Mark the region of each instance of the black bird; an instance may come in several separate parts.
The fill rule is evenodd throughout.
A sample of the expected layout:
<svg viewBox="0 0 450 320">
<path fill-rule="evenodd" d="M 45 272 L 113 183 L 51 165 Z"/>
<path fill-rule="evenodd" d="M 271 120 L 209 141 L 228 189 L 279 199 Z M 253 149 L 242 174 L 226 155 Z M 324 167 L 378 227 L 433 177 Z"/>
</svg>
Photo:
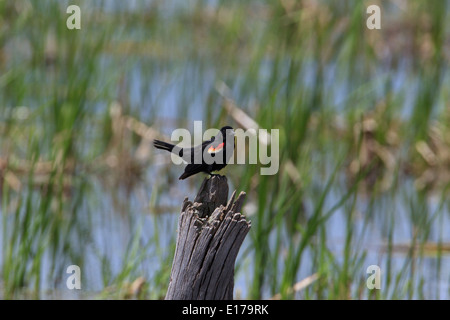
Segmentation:
<svg viewBox="0 0 450 320">
<path fill-rule="evenodd" d="M 178 146 L 158 140 L 153 141 L 154 146 L 159 149 L 166 150 L 182 157 L 188 164 L 185 168 L 184 173 L 178 178 L 182 180 L 200 172 L 209 173 L 211 176 L 213 171 L 218 171 L 224 168 L 227 164 L 233 153 L 235 144 L 233 127 L 228 126 L 224 126 L 216 136 L 207 141 L 205 141 L 200 145 L 190 148 L 182 148 Z"/>
</svg>

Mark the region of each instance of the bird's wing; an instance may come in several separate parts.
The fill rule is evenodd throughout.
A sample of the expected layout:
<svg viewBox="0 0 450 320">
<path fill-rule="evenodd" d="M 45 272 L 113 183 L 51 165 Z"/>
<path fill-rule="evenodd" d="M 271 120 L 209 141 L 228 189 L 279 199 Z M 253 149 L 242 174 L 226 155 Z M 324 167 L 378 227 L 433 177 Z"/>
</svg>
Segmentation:
<svg viewBox="0 0 450 320">
<path fill-rule="evenodd" d="M 213 143 L 214 143 L 215 139 L 215 137 L 213 137 L 209 140 L 207 140 L 202 143 L 202 149 L 203 149 L 209 145 Z"/>
<path fill-rule="evenodd" d="M 216 154 L 224 151 L 225 147 L 225 143 L 223 142 L 221 143 L 211 143 L 211 144 L 207 146 L 207 152 L 211 154 Z"/>
<path fill-rule="evenodd" d="M 179 178 L 181 180 L 182 180 L 190 176 L 203 171 L 204 167 L 204 165 L 202 164 L 197 164 L 191 163 L 186 166 L 184 172 Z"/>
<path fill-rule="evenodd" d="M 206 147 L 207 152 L 211 154 L 220 152 L 224 150 L 225 144 L 223 139 L 216 139 L 216 137 L 211 138 L 213 139 L 203 142 L 202 146 L 202 150 L 205 150 Z"/>
</svg>

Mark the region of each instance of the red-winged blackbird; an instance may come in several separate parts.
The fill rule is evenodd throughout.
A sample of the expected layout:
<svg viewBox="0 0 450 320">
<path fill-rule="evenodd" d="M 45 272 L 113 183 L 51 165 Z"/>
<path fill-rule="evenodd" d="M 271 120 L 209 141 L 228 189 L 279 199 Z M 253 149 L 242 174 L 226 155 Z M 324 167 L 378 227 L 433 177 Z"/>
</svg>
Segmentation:
<svg viewBox="0 0 450 320">
<path fill-rule="evenodd" d="M 224 126 L 216 136 L 209 140 L 204 142 L 200 145 L 190 148 L 182 148 L 178 146 L 158 140 L 154 140 L 153 143 L 156 148 L 169 151 L 183 158 L 188 163 L 183 174 L 178 178 L 181 180 L 200 172 L 204 172 L 212 175 L 212 171 L 217 171 L 222 169 L 226 166 L 234 151 L 234 132 L 233 128 L 229 126 Z"/>
</svg>

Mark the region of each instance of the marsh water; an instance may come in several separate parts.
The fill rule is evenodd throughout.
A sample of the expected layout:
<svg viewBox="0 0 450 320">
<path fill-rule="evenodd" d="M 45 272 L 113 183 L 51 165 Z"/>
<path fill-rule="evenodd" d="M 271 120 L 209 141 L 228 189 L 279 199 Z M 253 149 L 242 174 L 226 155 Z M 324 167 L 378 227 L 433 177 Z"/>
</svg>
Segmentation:
<svg viewBox="0 0 450 320">
<path fill-rule="evenodd" d="M 167 23 L 168 29 L 158 28 L 165 47 L 155 41 L 134 52 L 126 47 L 127 42 L 143 43 L 154 40 L 145 27 L 123 25 L 115 31 L 108 31 L 103 51 L 96 59 L 95 73 L 87 87 L 96 98 L 87 99 L 82 126 L 77 133 L 77 149 L 88 164 L 75 166 L 67 192 L 54 187 L 49 195 L 36 177 L 16 174 L 23 187 L 12 192 L 3 188 L 0 236 L 0 265 L 3 275 L 0 287 L 7 287 L 15 298 L 74 299 L 137 297 L 128 293 L 135 280 L 143 277 L 146 288 L 145 298 L 154 299 L 163 298 L 170 271 L 181 204 L 185 196 L 193 199 L 205 176 L 201 174 L 183 181 L 177 180 L 184 167 L 171 164 L 169 155 L 152 149 L 151 142 L 132 134 L 121 142 L 114 139 L 114 112 L 129 116 L 169 137 L 174 129 L 182 127 L 192 130 L 193 121 L 204 120 L 206 130 L 212 118 L 223 120 L 223 101 L 217 89 L 218 83 L 226 82 L 238 106 L 255 119 L 264 112 L 264 90 L 277 78 L 276 90 L 290 90 L 287 78 L 293 80 L 305 98 L 317 88 L 318 78 L 323 96 L 318 114 L 332 113 L 334 121 L 330 126 L 354 128 L 349 113 L 366 108 L 354 103 L 361 101 L 383 101 L 389 83 L 389 94 L 397 97 L 395 111 L 399 119 L 409 121 L 415 103 L 421 96 L 412 58 L 406 57 L 393 67 L 388 63 L 372 63 L 370 75 L 363 84 L 342 75 L 341 59 L 319 62 L 313 57 L 301 57 L 298 75 L 290 75 L 294 58 L 269 54 L 255 67 L 245 58 L 224 68 L 213 56 L 218 49 L 216 42 L 205 45 L 204 52 L 182 37 L 186 34 L 171 19 L 188 17 L 193 9 L 179 5 L 158 10 L 157 23 Z M 301 183 L 288 187 L 303 201 L 295 204 L 295 222 L 289 212 L 278 217 L 276 208 L 265 208 L 266 201 L 283 202 L 272 195 L 283 191 L 267 188 L 263 194 L 242 172 L 252 165 L 231 165 L 224 172 L 229 178 L 230 189 L 249 193 L 242 213 L 255 224 L 240 250 L 235 277 L 235 297 L 240 298 L 258 297 L 253 288 L 258 277 L 254 272 L 258 267 L 269 271 L 264 275 L 259 296 L 264 299 L 273 297 L 281 280 L 275 280 L 274 273 L 283 273 L 293 258 L 290 252 L 300 246 L 306 227 L 319 203 L 319 193 L 326 189 L 320 211 L 330 213 L 296 258 L 300 265 L 294 271 L 295 283 L 316 273 L 327 279 L 319 285 L 328 286 L 319 297 L 314 296 L 314 285 L 293 295 L 297 298 L 344 297 L 331 293 L 342 289 L 332 287 L 333 280 L 351 286 L 349 298 L 366 298 L 378 295 L 366 287 L 369 266 L 379 266 L 381 278 L 380 298 L 450 299 L 450 213 L 446 186 L 425 192 L 418 191 L 417 178 L 394 170 L 393 181 L 387 191 L 371 194 L 371 187 L 351 194 L 349 202 L 338 206 L 352 186 L 347 172 L 351 161 L 343 162 L 328 190 L 327 185 L 343 152 L 338 139 L 326 143 L 319 153 L 312 143 L 301 144 L 312 168 L 300 172 Z M 34 126 L 37 133 L 48 129 L 46 105 L 51 104 L 50 87 L 59 81 L 57 74 L 48 67 L 38 65 L 23 83 L 34 88 L 20 100 L 22 116 L 14 112 L 7 113 L 18 120 L 10 125 Z M 266 249 L 270 257 L 265 267 L 255 262 L 255 243 L 261 235 L 259 230 L 266 230 L 268 240 Z M 8 43 L 19 60 L 33 54 L 31 41 L 24 35 L 22 43 L 11 38 Z M 80 265 L 82 290 L 70 290 L 66 287 L 68 265 Z M 125 9 L 106 0 L 104 10 L 112 15 L 125 11 L 137 15 L 141 7 L 132 1 Z M 291 105 L 274 93 L 272 109 L 281 114 L 302 106 L 295 101 Z M 139 147 L 147 157 L 137 165 L 128 161 L 127 154 L 135 156 Z M 274 180 L 281 181 L 286 173 L 282 160 L 288 153 L 280 150 L 282 168 Z M 450 83 L 447 64 L 443 63 L 442 88 Z M 436 110 L 448 108 L 448 102 L 443 98 L 433 101 Z M 322 138 L 319 126 L 307 130 L 307 136 Z M 7 280 L 19 274 L 16 286 L 21 289 L 12 290 Z M 273 126 L 259 125 L 268 129 L 287 129 L 280 120 Z M 213 11 L 222 5 L 208 0 L 204 6 Z M 18 158 L 29 155 L 25 144 L 18 148 Z M 47 215 L 61 215 L 61 219 L 42 227 L 49 220 Z M 365 69 L 364 62 L 348 60 L 348 64 Z M 300 133 L 290 124 L 291 131 L 284 134 L 295 136 Z M 90 58 L 81 54 L 77 61 L 87 63 Z M 3 102 L 10 105 L 14 100 L 2 95 Z M 22 235 L 14 235 L 15 228 L 24 228 Z M 229 116 L 224 124 L 238 125 Z M 257 73 L 256 84 L 247 74 Z M 38 82 L 44 76 L 51 81 L 46 84 Z M 3 148 L 0 154 L 6 158 L 8 149 Z M 407 144 L 400 154 L 410 152 Z M 29 241 L 28 252 L 21 245 Z M 52 150 L 52 141 L 45 147 Z M 19 267 L 16 271 L 6 265 Z M 105 169 L 100 165 L 105 158 Z M 292 231 L 291 224 L 299 226 Z M 318 261 L 328 262 L 318 266 Z"/>
</svg>

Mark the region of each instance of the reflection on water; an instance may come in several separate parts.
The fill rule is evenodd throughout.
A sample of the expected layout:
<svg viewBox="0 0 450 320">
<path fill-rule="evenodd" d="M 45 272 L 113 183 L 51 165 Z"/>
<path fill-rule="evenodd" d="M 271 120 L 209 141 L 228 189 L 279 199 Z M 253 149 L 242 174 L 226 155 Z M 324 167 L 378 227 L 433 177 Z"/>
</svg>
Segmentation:
<svg viewBox="0 0 450 320">
<path fill-rule="evenodd" d="M 170 271 L 180 207 L 184 197 L 194 198 L 203 178 L 199 176 L 185 181 L 177 181 L 183 167 L 172 167 L 169 171 L 164 164 L 156 163 L 157 154 L 142 166 L 142 176 L 130 186 L 122 180 L 112 187 L 108 177 L 113 172 L 83 177 L 89 186 L 79 191 L 77 213 L 67 234 L 62 235 L 70 245 L 70 251 L 56 251 L 57 259 L 51 249 L 46 250 L 42 258 L 41 283 L 42 298 L 55 298 L 72 299 L 97 297 L 98 292 L 110 288 L 112 292 L 121 281 L 131 282 L 140 277 L 147 279 L 150 289 L 157 286 L 155 278 Z M 366 270 L 369 265 L 379 265 L 382 272 L 382 286 L 388 275 L 405 274 L 399 281 L 402 286 L 410 279 L 416 288 L 422 286 L 425 297 L 449 298 L 450 253 L 447 247 L 439 257 L 433 244 L 450 244 L 450 215 L 447 205 L 442 205 L 440 197 L 430 197 L 426 202 L 425 219 L 420 217 L 421 210 L 416 208 L 412 198 L 415 193 L 412 181 L 405 179 L 393 196 L 380 195 L 373 204 L 363 193 L 358 199 L 354 216 L 349 218 L 350 208 L 343 207 L 333 213 L 325 224 L 327 247 L 335 257 L 339 267 L 343 266 L 348 233 L 352 234 L 352 256 L 359 258 L 359 273 L 350 275 L 355 279 L 354 286 L 367 277 Z M 213 118 L 223 112 L 219 102 L 215 110 L 207 110 L 207 100 L 214 99 L 216 81 L 221 81 L 217 69 L 217 61 L 205 61 L 198 57 L 173 62 L 168 69 L 152 57 L 141 56 L 126 63 L 126 76 L 121 90 L 128 93 L 126 111 L 144 123 L 154 123 L 166 137 L 180 125 L 192 130 L 194 120 L 205 120 L 207 112 L 215 113 Z M 295 80 L 307 88 L 315 86 L 319 72 L 323 72 L 323 89 L 330 108 L 339 112 L 352 108 L 365 108 L 351 104 L 357 96 L 364 102 L 364 96 L 352 82 L 339 73 L 338 62 L 332 61 L 320 68 L 314 59 L 302 61 L 305 66 Z M 391 81 L 393 93 L 405 97 L 401 117 L 410 118 L 416 96 L 417 86 L 406 58 L 395 69 L 383 65 L 373 66 L 373 79 L 366 85 L 371 88 L 371 99 L 382 102 L 385 92 L 383 88 L 387 79 Z M 259 66 L 258 81 L 250 91 L 244 88 L 248 81 L 243 73 L 232 74 L 231 94 L 239 101 L 248 101 L 241 106 L 250 113 L 256 108 L 252 103 L 269 84 L 274 62 L 279 69 L 289 68 L 290 61 L 276 62 L 269 57 Z M 238 257 L 239 270 L 236 276 L 235 289 L 241 298 L 248 297 L 253 268 L 252 243 L 250 234 L 246 239 Z M 65 289 L 66 267 L 72 264 L 80 264 L 82 275 L 82 293 Z M 305 279 L 317 270 L 312 261 L 313 251 L 307 246 L 296 280 Z M 2 206 L 2 227 L 0 231 L 0 260 L 6 255 L 4 232 L 14 225 L 14 216 L 5 214 Z M 325 210 L 333 207 L 347 187 L 343 182 L 334 186 L 325 204 Z M 419 249 L 413 250 L 409 247 L 417 229 L 427 223 L 427 246 L 420 247 L 420 239 L 416 240 Z M 136 10 L 138 1 L 129 1 L 111 6 L 104 2 L 108 10 Z M 112 102 L 111 100 L 97 102 L 90 111 L 98 117 Z M 117 61 L 108 56 L 103 58 L 102 71 L 117 68 Z M 324 166 L 334 166 L 334 150 L 330 150 L 329 156 L 323 158 Z M 101 130 L 94 125 L 87 132 L 87 140 L 100 134 Z M 98 78 L 92 87 L 103 88 L 105 78 Z M 26 97 L 24 103 L 36 107 L 35 97 Z M 277 237 L 273 237 L 268 249 L 273 251 Z M 271 298 L 270 289 L 265 288 L 263 298 Z M 249 194 L 246 202 L 255 203 L 254 194 Z M 414 292 L 413 298 L 422 298 L 421 292 Z M 282 266 L 285 256 L 280 256 L 278 263 Z M 415 262 L 406 263 L 411 255 Z M 320 176 L 319 168 L 312 175 Z M 239 181 L 233 180 L 229 183 L 239 185 Z M 450 82 L 447 75 L 443 82 Z M 248 219 L 258 219 L 253 215 Z M 291 237 L 287 232 L 284 237 Z"/>
</svg>

